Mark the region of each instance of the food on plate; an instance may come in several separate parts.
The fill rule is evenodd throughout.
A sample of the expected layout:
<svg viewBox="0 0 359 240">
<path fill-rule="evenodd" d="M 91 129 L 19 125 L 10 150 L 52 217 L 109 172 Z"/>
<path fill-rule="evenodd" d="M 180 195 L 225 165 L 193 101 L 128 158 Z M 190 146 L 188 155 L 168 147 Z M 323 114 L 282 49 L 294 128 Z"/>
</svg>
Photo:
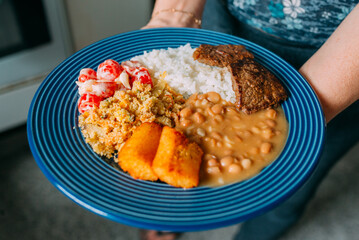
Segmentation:
<svg viewBox="0 0 359 240">
<path fill-rule="evenodd" d="M 202 44 L 193 52 L 193 59 L 204 64 L 211 65 L 209 66 L 226 67 L 231 63 L 235 62 L 244 58 L 254 58 L 253 54 L 246 50 L 246 48 L 242 45 L 230 45 L 232 44 L 224 45 L 219 45 L 215 46 L 207 44 Z"/>
<path fill-rule="evenodd" d="M 118 157 L 118 163 L 122 170 L 129 173 L 133 178 L 137 179 L 155 181 L 158 179 L 152 168 L 152 162 L 155 157 L 162 132 L 162 127 L 158 124 L 153 122 L 151 123 L 144 123 L 137 127 L 130 138 L 126 141 L 124 145 L 119 152 Z"/>
<path fill-rule="evenodd" d="M 123 69 L 119 63 L 111 59 L 108 59 L 99 65 L 97 71 L 97 75 L 99 79 L 104 80 L 111 81 L 115 81 L 116 78 L 119 77 L 123 70 Z"/>
<path fill-rule="evenodd" d="M 201 171 L 201 185 L 212 186 L 217 186 L 234 182 L 246 179 L 258 173 L 278 156 L 283 148 L 287 134 L 288 124 L 281 108 L 262 110 L 250 115 L 244 113 L 238 110 L 233 103 L 223 100 L 219 94 L 215 92 L 200 94 L 193 94 L 186 102 L 185 107 L 181 110 L 179 122 L 176 127 L 187 135 L 189 139 L 197 143 L 201 148 L 205 154 L 202 162 Z"/>
<path fill-rule="evenodd" d="M 229 63 L 228 68 L 232 74 L 232 86 L 236 96 L 236 106 L 245 113 L 250 114 L 265 109 L 278 106 L 278 104 L 287 98 L 287 94 L 280 82 L 273 74 L 261 65 L 252 59 L 246 58 L 230 64 Z"/>
<path fill-rule="evenodd" d="M 164 182 L 176 187 L 188 188 L 200 185 L 217 186 L 250 178 L 258 173 L 279 155 L 284 146 L 288 127 L 284 112 L 279 103 L 287 98 L 286 92 L 274 75 L 254 60 L 254 55 L 239 45 L 224 45 L 214 46 L 202 44 L 197 50 L 188 44 L 175 48 L 154 50 L 120 63 L 110 59 L 100 64 L 96 71 L 90 68 L 82 69 L 78 77 L 79 95 L 79 125 L 85 140 L 97 154 L 113 160 L 123 170 L 136 179 Z"/>
<path fill-rule="evenodd" d="M 84 112 L 99 106 L 101 101 L 104 99 L 94 94 L 87 93 L 83 93 L 79 99 L 78 104 L 78 109 L 80 113 L 84 113 Z"/>
<path fill-rule="evenodd" d="M 97 79 L 97 72 L 94 70 L 90 68 L 84 68 L 83 70 L 82 68 L 79 74 L 78 81 L 81 82 L 85 82 L 89 80 L 92 80 Z"/>
<path fill-rule="evenodd" d="M 213 66 L 223 67 L 227 67 L 232 75 L 232 87 L 236 97 L 236 106 L 241 110 L 248 114 L 271 107 L 275 107 L 287 98 L 287 94 L 280 82 L 273 74 L 260 64 L 255 61 L 253 55 L 244 48 L 246 47 L 239 45 L 222 45 L 214 46 L 206 44 L 202 44 L 193 52 L 193 58 L 199 62 Z"/>
<path fill-rule="evenodd" d="M 167 126 L 162 127 L 158 124 L 153 122 L 145 122 L 135 129 L 132 135 L 126 142 L 119 152 L 117 160 L 119 165 L 123 171 L 127 172 L 135 179 L 155 181 L 159 178 L 162 181 L 176 187 L 189 188 L 198 186 L 199 180 L 199 171 L 203 153 L 200 147 L 195 143 L 189 141 L 183 133 Z"/>
<path fill-rule="evenodd" d="M 219 93 L 226 101 L 235 102 L 235 94 L 232 89 L 231 74 L 226 68 L 222 68 L 206 65 L 194 60 L 192 56 L 195 49 L 190 46 L 190 43 L 176 48 L 158 49 L 143 53 L 142 55 L 136 56 L 131 59 L 139 62 L 147 68 L 154 79 L 159 79 L 165 71 L 165 80 L 173 90 L 187 98 L 196 93 L 204 93 L 214 91 Z"/>
<path fill-rule="evenodd" d="M 117 78 L 121 78 L 121 74 L 125 73 L 129 76 L 128 81 L 111 82 L 117 86 L 112 96 L 105 98 L 101 96 L 106 90 L 106 85 L 101 86 L 101 92 L 94 88 L 84 93 L 85 85 L 79 84 L 79 93 L 81 96 L 79 102 L 79 126 L 86 141 L 97 154 L 110 158 L 113 157 L 136 128 L 144 122 L 154 122 L 173 127 L 184 102 L 183 96 L 173 91 L 163 79 L 158 79 L 155 86 L 152 88 L 152 80 L 147 71 L 137 62 L 132 62 L 131 68 L 127 74 L 130 63 L 126 61 L 122 71 Z M 99 81 L 103 85 L 103 79 L 87 80 L 92 85 Z M 129 88 L 125 86 L 129 83 Z"/>
<path fill-rule="evenodd" d="M 199 183 L 199 172 L 203 153 L 200 147 L 195 142 L 190 142 L 184 134 L 172 128 L 165 126 L 163 129 L 155 158 L 152 167 L 154 172 L 156 173 L 160 180 L 176 187 L 187 188 L 197 187 Z"/>
</svg>

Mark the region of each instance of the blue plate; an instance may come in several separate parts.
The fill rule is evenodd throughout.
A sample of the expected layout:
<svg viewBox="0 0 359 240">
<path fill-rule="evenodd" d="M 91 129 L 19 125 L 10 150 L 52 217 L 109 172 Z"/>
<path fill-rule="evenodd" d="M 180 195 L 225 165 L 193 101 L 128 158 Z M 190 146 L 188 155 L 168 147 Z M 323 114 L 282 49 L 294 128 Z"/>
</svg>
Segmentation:
<svg viewBox="0 0 359 240">
<path fill-rule="evenodd" d="M 315 167 L 322 149 L 325 129 L 325 122 L 321 108 L 317 98 L 310 86 L 296 70 L 283 60 L 269 51 L 253 43 L 230 35 L 204 30 L 180 28 L 179 29 L 165 28 L 134 31 L 113 36 L 93 44 L 72 55 L 51 72 L 39 88 L 33 99 L 28 116 L 28 138 L 32 152 L 37 163 L 52 184 L 76 203 L 99 215 L 121 223 L 141 228 L 176 231 L 194 231 L 218 228 L 238 223 L 258 215 L 269 210 L 285 200 L 299 188 L 311 174 Z M 112 167 L 94 153 L 85 142 L 77 125 L 77 103 L 78 95 L 75 81 L 81 68 L 87 67 L 96 68 L 98 64 L 109 58 L 119 61 L 127 60 L 146 51 L 171 47 L 176 48 L 189 42 L 193 48 L 203 43 L 215 45 L 222 44 L 242 44 L 255 55 L 256 60 L 273 72 L 284 84 L 290 96 L 282 105 L 289 123 L 289 135 L 284 149 L 279 157 L 258 175 L 246 181 L 215 188 L 199 187 L 187 190 L 172 187 L 166 184 L 135 180 L 126 174 Z"/>
</svg>

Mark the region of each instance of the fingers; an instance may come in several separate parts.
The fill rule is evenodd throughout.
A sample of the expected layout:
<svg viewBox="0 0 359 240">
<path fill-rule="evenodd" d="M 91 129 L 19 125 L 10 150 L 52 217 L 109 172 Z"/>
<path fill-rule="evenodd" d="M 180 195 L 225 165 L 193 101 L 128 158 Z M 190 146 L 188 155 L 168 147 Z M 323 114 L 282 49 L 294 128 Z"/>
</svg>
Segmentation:
<svg viewBox="0 0 359 240">
<path fill-rule="evenodd" d="M 146 230 L 145 237 L 142 239 L 147 240 L 174 240 L 176 239 L 176 235 L 175 233 L 171 233 L 169 232 L 159 236 L 158 231 L 152 230 L 148 230 L 147 232 Z"/>
</svg>

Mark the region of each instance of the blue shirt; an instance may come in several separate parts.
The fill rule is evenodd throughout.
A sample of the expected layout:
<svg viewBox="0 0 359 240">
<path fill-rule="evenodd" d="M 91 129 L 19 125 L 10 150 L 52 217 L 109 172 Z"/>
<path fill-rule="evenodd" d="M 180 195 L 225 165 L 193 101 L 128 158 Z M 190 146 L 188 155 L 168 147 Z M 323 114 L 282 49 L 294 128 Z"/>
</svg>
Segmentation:
<svg viewBox="0 0 359 240">
<path fill-rule="evenodd" d="M 328 0 L 326 1 L 312 0 L 236 0 L 227 0 L 228 8 L 232 15 L 238 19 L 238 20 L 275 36 L 298 44 L 317 47 L 321 46 L 342 21 L 356 5 L 358 1 L 350 0 Z"/>
</svg>

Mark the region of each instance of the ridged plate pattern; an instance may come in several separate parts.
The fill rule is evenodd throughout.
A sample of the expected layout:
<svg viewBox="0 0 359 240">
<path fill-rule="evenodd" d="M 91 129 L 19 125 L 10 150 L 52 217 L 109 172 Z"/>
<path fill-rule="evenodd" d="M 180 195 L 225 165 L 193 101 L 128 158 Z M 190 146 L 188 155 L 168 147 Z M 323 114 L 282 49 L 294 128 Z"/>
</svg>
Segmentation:
<svg viewBox="0 0 359 240">
<path fill-rule="evenodd" d="M 32 152 L 37 163 L 50 182 L 73 201 L 95 213 L 115 221 L 136 227 L 162 230 L 183 231 L 195 231 L 223 227 L 249 219 L 274 207 L 286 199 L 301 186 L 314 170 L 323 145 L 325 122 L 318 99 L 309 85 L 297 71 L 283 60 L 269 51 L 253 43 L 230 35 L 204 30 L 181 28 L 177 29 L 165 28 L 127 32 L 97 42 L 79 51 L 64 61 L 50 73 L 41 85 L 33 98 L 28 117 L 28 138 Z M 256 60 L 273 72 L 283 83 L 290 96 L 282 105 L 289 123 L 289 132 L 287 142 L 280 156 L 258 175 L 246 181 L 215 188 L 200 187 L 187 190 L 172 187 L 166 184 L 134 180 L 126 174 L 112 167 L 95 154 L 85 142 L 77 125 L 78 114 L 77 107 L 78 92 L 75 81 L 81 68 L 90 67 L 95 69 L 100 63 L 109 58 L 119 61 L 127 60 L 146 51 L 171 47 L 175 48 L 189 42 L 193 48 L 203 43 L 215 45 L 220 44 L 244 44 L 255 56 Z"/>
</svg>

